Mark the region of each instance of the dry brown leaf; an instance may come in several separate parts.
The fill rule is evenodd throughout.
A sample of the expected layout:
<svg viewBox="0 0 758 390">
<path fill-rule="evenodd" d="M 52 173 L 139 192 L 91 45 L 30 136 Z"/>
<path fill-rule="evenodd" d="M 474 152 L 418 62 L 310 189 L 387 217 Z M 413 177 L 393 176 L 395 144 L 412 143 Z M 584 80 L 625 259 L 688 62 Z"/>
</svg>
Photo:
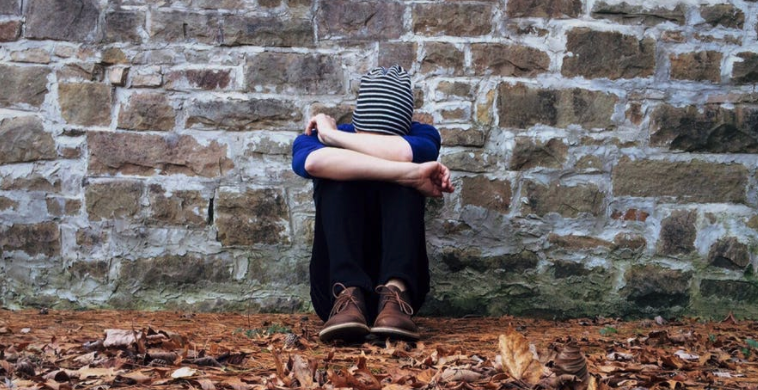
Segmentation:
<svg viewBox="0 0 758 390">
<path fill-rule="evenodd" d="M 242 380 L 236 377 L 225 379 L 222 383 L 234 389 L 235 390 L 247 390 L 251 389 L 251 386 L 241 381 Z"/>
<path fill-rule="evenodd" d="M 538 384 L 542 373 L 542 367 L 535 355 L 530 348 L 529 343 L 524 336 L 511 327 L 509 327 L 504 335 L 500 335 L 499 340 L 500 353 L 502 358 L 503 369 L 513 378 L 524 382 L 531 385 Z"/>
<path fill-rule="evenodd" d="M 216 388 L 212 381 L 208 379 L 204 378 L 200 378 L 196 380 L 200 386 L 203 390 L 216 390 Z"/>
<path fill-rule="evenodd" d="M 293 374 L 300 384 L 300 387 L 309 389 L 317 386 L 318 384 L 314 385 L 313 374 L 310 367 L 308 360 L 297 354 L 293 356 L 292 372 Z"/>
<path fill-rule="evenodd" d="M 131 330 L 111 329 L 105 329 L 105 339 L 103 343 L 104 347 L 108 348 L 113 347 L 129 347 L 136 343 L 137 343 L 138 336 L 137 332 Z"/>
<path fill-rule="evenodd" d="M 149 376 L 144 374 L 143 372 L 139 371 L 136 371 L 128 373 L 119 375 L 119 377 L 129 379 L 127 380 L 132 381 L 138 384 L 143 384 L 151 381 L 153 379 Z"/>
<path fill-rule="evenodd" d="M 194 369 L 189 367 L 182 367 L 172 372 L 171 377 L 175 379 L 182 378 L 190 377 L 194 376 L 197 372 L 198 371 Z"/>
<path fill-rule="evenodd" d="M 483 375 L 480 373 L 468 369 L 446 368 L 440 376 L 440 382 L 466 382 L 468 383 L 475 382 L 482 379 Z"/>
<path fill-rule="evenodd" d="M 114 377 L 117 374 L 113 368 L 91 368 L 85 367 L 78 370 L 79 374 L 79 378 L 82 380 L 89 378 Z"/>
<path fill-rule="evenodd" d="M 566 375 L 575 376 L 578 380 L 572 383 L 568 386 L 573 390 L 585 390 L 588 386 L 588 373 L 586 360 L 580 349 L 575 342 L 571 341 L 561 348 L 555 359 L 555 364 L 552 370 L 559 376 Z"/>
</svg>

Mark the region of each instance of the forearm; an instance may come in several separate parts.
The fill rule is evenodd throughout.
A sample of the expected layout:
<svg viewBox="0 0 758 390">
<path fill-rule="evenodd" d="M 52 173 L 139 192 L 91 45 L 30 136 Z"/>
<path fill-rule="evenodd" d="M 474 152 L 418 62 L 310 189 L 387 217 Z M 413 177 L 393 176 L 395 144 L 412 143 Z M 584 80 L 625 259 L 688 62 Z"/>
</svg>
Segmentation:
<svg viewBox="0 0 758 390">
<path fill-rule="evenodd" d="M 410 162 L 394 161 L 348 149 L 349 148 L 327 147 L 311 152 L 305 162 L 305 168 L 309 175 L 319 178 L 338 180 L 370 180 L 389 181 L 404 184 L 417 170 L 416 164 Z"/>
<path fill-rule="evenodd" d="M 411 162 L 413 159 L 413 153 L 410 145 L 405 139 L 399 136 L 359 133 L 351 133 L 339 131 L 329 131 L 324 134 L 324 143 L 330 146 L 349 150 L 386 160 L 401 162 Z"/>
</svg>

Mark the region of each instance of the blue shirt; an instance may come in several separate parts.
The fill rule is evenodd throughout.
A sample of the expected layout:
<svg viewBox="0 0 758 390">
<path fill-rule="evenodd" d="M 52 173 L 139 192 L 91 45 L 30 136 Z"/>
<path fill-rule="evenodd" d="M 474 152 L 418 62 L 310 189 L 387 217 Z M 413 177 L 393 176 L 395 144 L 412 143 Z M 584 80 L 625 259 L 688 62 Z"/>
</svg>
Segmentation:
<svg viewBox="0 0 758 390">
<path fill-rule="evenodd" d="M 430 125 L 417 122 L 413 122 L 409 134 L 402 137 L 409 143 L 412 151 L 414 163 L 421 163 L 437 160 L 441 143 L 441 138 L 436 128 Z M 305 161 L 310 153 L 327 146 L 319 141 L 316 130 L 309 135 L 303 134 L 299 135 L 295 140 L 293 144 L 293 150 L 292 167 L 295 173 L 305 178 L 312 178 L 305 169 Z M 338 130 L 352 133 L 356 133 L 353 124 L 343 124 L 338 126 Z"/>
</svg>

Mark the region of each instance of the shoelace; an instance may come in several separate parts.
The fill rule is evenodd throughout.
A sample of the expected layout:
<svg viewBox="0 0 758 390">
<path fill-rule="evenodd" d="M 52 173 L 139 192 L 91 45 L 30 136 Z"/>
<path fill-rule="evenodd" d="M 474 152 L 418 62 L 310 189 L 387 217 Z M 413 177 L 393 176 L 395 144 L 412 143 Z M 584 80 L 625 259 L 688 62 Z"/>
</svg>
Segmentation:
<svg viewBox="0 0 758 390">
<path fill-rule="evenodd" d="M 340 283 L 336 283 L 333 287 L 332 292 L 336 300 L 331 311 L 329 316 L 330 318 L 345 309 L 351 302 L 359 307 L 359 304 L 355 297 L 351 294 L 346 292 L 347 287 Z M 336 291 L 338 287 L 342 289 L 339 295 Z"/>
<path fill-rule="evenodd" d="M 399 307 L 402 312 L 410 316 L 412 316 L 414 312 L 412 307 L 409 303 L 402 299 L 399 292 L 386 286 L 378 286 L 375 291 L 380 294 L 380 303 L 384 298 L 384 306 L 388 303 L 393 301 L 398 304 Z"/>
</svg>

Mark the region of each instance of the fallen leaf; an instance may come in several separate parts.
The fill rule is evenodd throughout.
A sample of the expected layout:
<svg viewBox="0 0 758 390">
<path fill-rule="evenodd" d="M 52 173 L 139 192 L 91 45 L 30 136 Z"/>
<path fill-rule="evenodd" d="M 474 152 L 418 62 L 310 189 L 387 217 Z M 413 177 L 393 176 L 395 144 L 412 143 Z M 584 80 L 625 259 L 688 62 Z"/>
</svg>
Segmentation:
<svg viewBox="0 0 758 390">
<path fill-rule="evenodd" d="M 216 388 L 212 381 L 208 379 L 204 378 L 200 378 L 196 380 L 200 386 L 203 390 L 216 390 Z"/>
<path fill-rule="evenodd" d="M 444 370 L 440 376 L 440 382 L 466 382 L 468 383 L 475 382 L 482 379 L 483 375 L 474 371 L 467 369 L 448 368 Z"/>
<path fill-rule="evenodd" d="M 673 354 L 680 358 L 684 360 L 686 360 L 695 361 L 700 359 L 700 356 L 698 355 L 691 354 L 687 353 L 683 350 L 678 350 Z"/>
<path fill-rule="evenodd" d="M 31 332 L 31 328 L 22 328 L 20 331 L 20 333 L 25 334 L 27 334 Z"/>
<path fill-rule="evenodd" d="M 513 378 L 524 382 L 531 385 L 537 384 L 541 378 L 542 368 L 534 353 L 530 348 L 529 344 L 525 337 L 510 326 L 504 334 L 499 336 L 499 345 L 502 358 L 503 369 Z"/>
<path fill-rule="evenodd" d="M 5 334 L 11 334 L 12 332 L 9 328 L 5 327 L 0 327 L 0 335 Z"/>
<path fill-rule="evenodd" d="M 570 341 L 561 348 L 555 360 L 555 365 L 553 368 L 553 372 L 560 376 L 568 375 L 576 377 L 578 383 L 574 382 L 570 384 L 571 389 L 576 390 L 585 390 L 589 384 L 588 379 L 589 377 L 586 360 L 580 349 L 574 341 Z"/>
<path fill-rule="evenodd" d="M 227 385 L 235 390 L 247 390 L 251 388 L 251 386 L 243 382 L 238 378 L 237 377 L 233 377 L 223 381 L 223 384 Z"/>
<path fill-rule="evenodd" d="M 311 388 L 315 387 L 314 385 L 313 374 L 310 368 L 310 364 L 306 359 L 301 356 L 297 354 L 293 356 L 292 367 L 292 372 L 293 374 L 300 384 L 300 387 L 305 388 Z"/>
<path fill-rule="evenodd" d="M 195 375 L 197 371 L 197 370 L 193 369 L 189 367 L 182 367 L 172 372 L 171 377 L 175 379 L 182 378 L 190 377 Z"/>
<path fill-rule="evenodd" d="M 107 348 L 114 347 L 129 347 L 136 343 L 137 343 L 137 332 L 130 330 L 110 329 L 106 329 L 105 332 L 106 336 L 104 341 L 103 346 Z"/>
<path fill-rule="evenodd" d="M 83 380 L 89 378 L 113 377 L 117 374 L 112 368 L 91 368 L 85 367 L 78 370 L 79 374 L 79 378 Z"/>
<path fill-rule="evenodd" d="M 135 371 L 128 373 L 119 375 L 119 377 L 124 378 L 125 378 L 138 384 L 143 384 L 151 381 L 152 379 L 151 377 L 139 371 Z"/>
</svg>

